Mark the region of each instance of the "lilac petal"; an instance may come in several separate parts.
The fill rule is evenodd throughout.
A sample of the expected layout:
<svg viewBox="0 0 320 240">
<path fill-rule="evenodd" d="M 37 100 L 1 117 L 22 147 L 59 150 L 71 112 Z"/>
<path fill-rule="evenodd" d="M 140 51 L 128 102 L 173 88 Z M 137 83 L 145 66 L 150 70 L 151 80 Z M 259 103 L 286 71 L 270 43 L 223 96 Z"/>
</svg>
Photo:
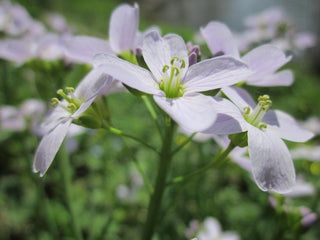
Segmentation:
<svg viewBox="0 0 320 240">
<path fill-rule="evenodd" d="M 256 48 L 251 51 L 245 55 L 242 59 L 244 62 L 248 64 L 251 70 L 255 71 L 255 72 L 249 79 L 251 80 L 258 79 L 274 72 L 282 66 L 291 60 L 291 56 L 287 57 L 285 55 L 283 51 L 276 47 L 268 44 L 267 44 Z"/>
<path fill-rule="evenodd" d="M 260 189 L 264 191 L 274 191 L 278 193 L 287 193 L 294 187 L 295 183 L 295 171 L 293 163 L 288 149 L 284 142 L 276 135 L 261 130 L 252 126 L 248 131 L 248 140 L 249 154 L 252 164 L 252 172 L 255 180 Z"/>
<path fill-rule="evenodd" d="M 267 86 L 291 86 L 294 80 L 294 76 L 291 70 L 284 70 L 282 71 L 259 78 L 250 78 L 245 82 L 249 85 L 258 86 L 268 87 Z"/>
<path fill-rule="evenodd" d="M 124 51 L 133 50 L 133 46 L 135 42 L 136 33 L 138 32 L 139 18 L 139 8 L 136 3 L 133 7 L 128 4 L 122 4 L 116 8 L 112 13 L 110 20 L 109 33 L 109 39 L 112 50 L 118 54 Z"/>
<path fill-rule="evenodd" d="M 224 56 L 214 58 L 205 60 L 191 66 L 188 71 L 184 80 L 185 84 L 184 85 L 186 92 L 198 92 L 221 88 L 223 87 L 232 85 L 241 81 L 247 78 L 247 77 L 253 73 L 248 69 L 247 65 L 240 61 L 232 57 Z"/>
<path fill-rule="evenodd" d="M 179 98 L 169 99 L 165 97 L 158 96 L 154 96 L 154 99 L 159 106 L 174 120 L 184 129 L 190 132 L 198 132 L 203 130 L 207 128 L 215 121 L 216 117 L 216 112 L 214 108 L 214 103 L 211 97 L 205 96 L 201 94 L 193 94 L 195 95 L 184 96 Z"/>
<path fill-rule="evenodd" d="M 235 40 L 234 40 L 231 32 L 228 27 L 224 24 L 220 22 L 214 21 L 212 21 L 208 23 L 206 27 L 200 29 L 201 33 L 205 40 L 213 56 L 222 55 L 227 55 L 232 56 L 236 58 L 240 58 L 239 52 Z"/>
<path fill-rule="evenodd" d="M 78 36 L 71 38 L 68 42 L 66 50 L 66 56 L 72 59 L 73 60 L 80 62 L 92 64 L 93 58 L 96 54 L 102 53 L 106 53 L 113 54 L 113 53 L 108 42 L 102 39 L 86 36 Z"/>
<path fill-rule="evenodd" d="M 271 131 L 275 134 L 276 134 L 281 138 L 291 141 L 296 142 L 303 142 L 307 141 L 315 135 L 309 131 L 302 129 L 296 121 L 289 115 L 279 110 L 274 110 L 276 111 L 269 111 L 265 116 L 262 121 L 268 124 L 267 131 Z"/>
<path fill-rule="evenodd" d="M 253 109 L 256 105 L 254 101 L 247 91 L 241 88 L 237 87 L 224 87 L 222 90 L 225 95 L 226 95 L 242 112 L 244 108 L 249 106 L 250 107 Z"/>
<path fill-rule="evenodd" d="M 184 76 L 184 72 L 187 70 L 188 64 L 188 55 L 185 43 L 183 39 L 179 36 L 174 34 L 168 34 L 163 39 L 158 32 L 154 31 L 148 34 L 144 37 L 143 44 L 143 55 L 144 59 L 150 70 L 158 81 L 162 78 L 163 74 L 162 70 L 165 65 L 171 65 L 170 62 L 173 57 L 177 57 L 185 61 L 185 67 L 181 76 L 182 77 Z"/>
<path fill-rule="evenodd" d="M 103 67 L 98 67 L 93 69 L 83 78 L 83 79 L 78 85 L 75 90 L 74 95 L 81 99 L 85 100 L 89 98 L 94 95 L 95 95 L 99 94 L 97 93 L 103 91 L 104 84 L 102 83 L 107 82 L 109 86 L 113 83 L 114 79 L 110 76 L 105 74 L 103 70 L 104 70 Z"/>
<path fill-rule="evenodd" d="M 94 66 L 101 66 L 106 74 L 110 75 L 116 79 L 133 88 L 146 93 L 151 94 L 162 94 L 162 92 L 158 87 L 158 83 L 154 80 L 152 75 L 150 72 L 143 68 L 126 61 L 119 58 L 115 57 L 105 54 L 99 54 L 94 57 Z"/>
<path fill-rule="evenodd" d="M 214 122 L 212 126 L 211 126 L 203 132 L 205 133 L 209 133 L 214 134 L 225 135 L 243 132 L 247 130 L 246 128 L 247 124 L 247 123 L 243 117 L 238 107 L 236 106 L 231 102 L 225 99 L 221 98 L 213 98 L 215 110 L 218 113 L 216 121 Z"/>
<path fill-rule="evenodd" d="M 105 74 L 104 74 L 99 77 L 98 82 L 97 80 L 95 84 L 90 90 L 89 88 L 88 96 L 85 101 L 81 104 L 79 108 L 72 116 L 72 118 L 77 118 L 90 107 L 90 106 L 100 94 L 101 92 L 105 92 L 105 90 L 106 88 L 111 86 L 113 82 L 113 78 Z"/>
<path fill-rule="evenodd" d="M 33 165 L 33 171 L 35 172 L 39 172 L 40 170 L 40 176 L 42 177 L 45 173 L 51 164 L 64 139 L 67 133 L 67 132 L 72 120 L 68 119 L 67 121 L 63 122 L 58 125 L 44 136 L 41 141 L 37 149 L 34 160 Z"/>
</svg>

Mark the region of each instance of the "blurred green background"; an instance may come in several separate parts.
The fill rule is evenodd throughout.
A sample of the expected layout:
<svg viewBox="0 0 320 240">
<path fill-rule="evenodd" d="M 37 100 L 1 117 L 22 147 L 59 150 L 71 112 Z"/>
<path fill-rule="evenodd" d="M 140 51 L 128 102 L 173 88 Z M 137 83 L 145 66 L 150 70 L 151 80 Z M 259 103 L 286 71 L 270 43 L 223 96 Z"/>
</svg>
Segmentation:
<svg viewBox="0 0 320 240">
<path fill-rule="evenodd" d="M 141 182 L 141 178 L 130 155 L 137 159 L 148 176 L 153 182 L 158 158 L 153 153 L 130 140 L 123 141 L 116 136 L 101 130 L 89 131 L 75 138 L 78 143 L 77 149 L 68 156 L 62 148 L 46 175 L 42 179 L 31 171 L 33 156 L 40 139 L 32 135 L 29 130 L 14 132 L 1 129 L 0 140 L 0 239 L 6 240 L 35 239 L 47 240 L 54 239 L 73 239 L 73 228 L 67 198 L 59 165 L 70 158 L 70 166 L 65 166 L 72 179 L 72 206 L 84 239 L 139 239 L 145 218 L 149 196 L 147 189 Z M 302 159 L 295 162 L 296 171 L 302 174 L 306 180 L 315 186 L 315 195 L 294 199 L 285 198 L 279 195 L 274 195 L 280 207 L 273 209 L 269 202 L 270 194 L 260 191 L 247 172 L 234 163 L 228 164 L 220 169 L 213 169 L 202 176 L 183 184 L 175 185 L 169 188 L 164 197 L 164 204 L 155 239 L 186 239 L 185 232 L 191 220 L 196 219 L 201 221 L 209 215 L 220 220 L 224 230 L 236 231 L 244 240 L 262 239 L 267 240 L 289 239 L 318 240 L 320 236 L 319 222 L 309 227 L 301 227 L 299 206 L 306 206 L 320 215 L 320 162 L 312 162 Z M 320 81 L 316 58 L 308 58 L 311 51 L 307 52 L 302 56 L 296 58 L 284 67 L 294 70 L 295 82 L 291 87 L 263 88 L 247 87 L 254 97 L 264 94 L 270 94 L 274 109 L 281 109 L 291 114 L 301 121 L 313 116 L 320 117 Z M 108 34 L 108 20 L 113 9 L 124 1 L 79 0 L 75 1 L 55 0 L 50 1 L 36 0 L 22 0 L 17 2 L 26 7 L 32 16 L 41 21 L 46 13 L 53 11 L 62 14 L 77 33 L 106 38 Z M 160 140 L 150 116 L 140 99 L 126 93 L 117 93 L 107 97 L 113 122 L 119 128 L 136 135 L 155 145 L 160 145 Z M 31 70 L 26 66 L 18 67 L 1 59 L 1 75 L 0 104 L 17 106 L 30 97 L 42 99 L 49 102 L 50 98 L 55 96 L 56 86 L 38 92 L 33 78 L 27 77 Z M 219 151 L 211 141 L 204 143 L 191 142 L 174 159 L 170 177 L 182 175 L 199 168 L 211 159 Z M 144 0 L 140 5 L 141 18 L 140 31 L 154 24 L 159 25 L 163 33 L 175 32 L 183 36 L 186 41 L 192 40 L 196 27 L 178 22 L 172 23 L 161 18 L 154 19 L 153 14 L 144 9 L 157 9 Z M 58 68 L 63 86 L 77 83 L 87 73 L 87 68 L 78 64 L 70 69 Z M 34 78 L 45 78 L 49 81 L 54 81 L 55 76 L 45 76 L 34 72 Z M 179 133 L 174 140 L 176 144 L 181 143 L 186 137 Z M 320 137 L 316 136 L 309 145 L 319 144 Z M 59 74 L 54 69 L 52 74 Z"/>
</svg>

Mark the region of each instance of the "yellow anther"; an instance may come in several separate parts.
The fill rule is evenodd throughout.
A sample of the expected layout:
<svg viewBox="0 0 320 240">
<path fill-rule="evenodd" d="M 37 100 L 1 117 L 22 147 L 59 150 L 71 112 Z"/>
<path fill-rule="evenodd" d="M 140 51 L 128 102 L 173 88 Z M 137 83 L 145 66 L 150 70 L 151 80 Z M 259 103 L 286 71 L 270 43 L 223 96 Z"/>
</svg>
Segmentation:
<svg viewBox="0 0 320 240">
<path fill-rule="evenodd" d="M 250 114 L 251 108 L 248 106 L 244 107 L 243 110 L 244 114 Z"/>
<path fill-rule="evenodd" d="M 73 93 L 74 92 L 74 88 L 70 87 L 66 87 L 65 89 L 67 93 Z"/>
<path fill-rule="evenodd" d="M 59 104 L 59 99 L 57 98 L 52 98 L 51 100 L 51 104 L 54 108 L 55 107 Z"/>
<path fill-rule="evenodd" d="M 67 109 L 71 112 L 72 112 L 72 113 L 76 111 L 77 109 L 76 105 L 73 103 L 71 103 L 67 105 Z"/>
<path fill-rule="evenodd" d="M 171 64 L 172 65 L 173 65 L 175 60 L 179 61 L 179 58 L 176 56 L 172 58 L 170 62 Z"/>
<path fill-rule="evenodd" d="M 185 63 L 184 59 L 180 59 L 181 64 L 180 68 L 182 69 L 185 68 Z"/>
<path fill-rule="evenodd" d="M 168 65 L 164 65 L 163 69 L 162 70 L 163 73 L 167 72 L 170 67 Z"/>
</svg>

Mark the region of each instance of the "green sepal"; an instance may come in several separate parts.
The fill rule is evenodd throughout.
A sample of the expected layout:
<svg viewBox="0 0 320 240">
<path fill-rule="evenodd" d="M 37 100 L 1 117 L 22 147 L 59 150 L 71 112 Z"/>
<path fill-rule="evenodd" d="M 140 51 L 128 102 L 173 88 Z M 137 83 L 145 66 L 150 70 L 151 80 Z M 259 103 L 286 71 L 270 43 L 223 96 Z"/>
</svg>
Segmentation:
<svg viewBox="0 0 320 240">
<path fill-rule="evenodd" d="M 232 134 L 228 136 L 233 145 L 241 147 L 245 147 L 248 146 L 247 136 L 247 132 L 244 132 L 240 133 Z"/>
<path fill-rule="evenodd" d="M 147 94 L 136 89 L 132 88 L 127 85 L 122 83 L 125 88 L 132 94 L 135 96 L 140 97 L 144 95 L 145 95 Z"/>
<path fill-rule="evenodd" d="M 220 90 L 221 89 L 215 89 L 206 91 L 202 92 L 199 92 L 207 96 L 216 96 L 217 94 Z"/>
<path fill-rule="evenodd" d="M 76 124 L 87 128 L 96 129 L 98 129 L 102 127 L 104 121 L 110 122 L 110 112 L 105 98 L 99 98 L 77 119 L 72 122 Z"/>
<path fill-rule="evenodd" d="M 120 52 L 122 53 L 118 54 L 118 57 L 127 61 L 133 64 L 138 65 L 138 63 L 137 59 L 135 55 L 132 51 L 123 51 L 125 52 Z"/>
</svg>

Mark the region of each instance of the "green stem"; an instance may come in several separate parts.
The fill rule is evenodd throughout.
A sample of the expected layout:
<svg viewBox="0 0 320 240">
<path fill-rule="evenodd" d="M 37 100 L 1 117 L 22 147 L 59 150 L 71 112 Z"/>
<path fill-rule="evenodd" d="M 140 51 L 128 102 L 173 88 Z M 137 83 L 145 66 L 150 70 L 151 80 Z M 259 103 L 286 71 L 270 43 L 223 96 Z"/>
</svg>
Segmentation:
<svg viewBox="0 0 320 240">
<path fill-rule="evenodd" d="M 64 190 L 65 196 L 65 200 L 68 210 L 70 214 L 72 224 L 72 228 L 74 235 L 75 239 L 79 240 L 83 240 L 83 237 L 81 231 L 75 211 L 74 206 L 72 202 L 72 196 L 71 198 L 72 193 L 71 188 L 72 190 L 71 173 L 71 169 L 68 155 L 64 146 L 63 145 L 60 149 L 59 153 L 60 167 L 60 171 L 62 179 Z"/>
<path fill-rule="evenodd" d="M 144 228 L 142 239 L 145 240 L 151 240 L 154 232 L 158 217 L 161 206 L 162 199 L 163 195 L 166 185 L 166 179 L 169 169 L 172 157 L 171 153 L 171 149 L 173 140 L 174 130 L 174 124 L 171 120 L 169 125 L 166 125 L 164 138 L 160 155 L 160 160 L 158 169 L 157 174 L 155 188 L 150 200 L 148 209 L 147 218 Z"/>
<path fill-rule="evenodd" d="M 117 135 L 129 138 L 134 140 L 138 142 L 152 150 L 159 154 L 160 154 L 158 150 L 154 147 L 150 145 L 141 139 L 129 134 L 125 133 L 119 129 L 109 126 L 108 123 L 107 124 L 104 120 L 102 127 L 102 128 L 107 130 Z"/>
<path fill-rule="evenodd" d="M 167 185 L 171 185 L 171 184 L 184 182 L 194 177 L 202 174 L 213 167 L 214 166 L 218 167 L 222 166 L 225 162 L 227 158 L 226 158 L 229 154 L 236 146 L 231 143 L 230 143 L 228 147 L 221 153 L 211 160 L 207 165 L 196 171 L 191 173 L 184 176 L 180 176 L 173 179 L 171 182 L 167 183 Z"/>
</svg>

